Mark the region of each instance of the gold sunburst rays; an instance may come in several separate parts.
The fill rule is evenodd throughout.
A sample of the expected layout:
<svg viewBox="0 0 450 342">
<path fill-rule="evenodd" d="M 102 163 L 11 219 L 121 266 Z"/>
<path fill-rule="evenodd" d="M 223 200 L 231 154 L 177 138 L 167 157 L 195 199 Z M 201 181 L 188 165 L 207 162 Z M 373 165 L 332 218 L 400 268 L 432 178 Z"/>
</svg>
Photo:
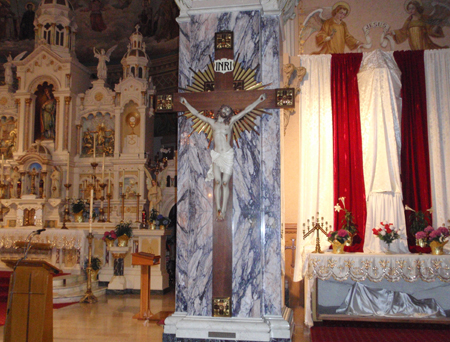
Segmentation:
<svg viewBox="0 0 450 342">
<path fill-rule="evenodd" d="M 253 68 L 244 68 L 239 61 L 240 54 L 238 54 L 234 61 L 233 79 L 235 82 L 242 81 L 244 85 L 243 90 L 261 90 L 268 86 L 256 81 L 256 72 L 259 66 L 259 64 Z M 197 93 L 207 91 L 207 84 L 214 84 L 215 79 L 213 66 L 214 62 L 211 56 L 209 56 L 210 62 L 203 71 L 195 71 L 191 68 L 189 68 L 193 73 L 193 83 L 185 88 L 179 88 L 187 93 Z M 260 109 L 254 109 L 234 124 L 233 129 L 233 140 L 239 148 L 239 139 L 244 131 L 254 132 L 259 136 L 259 132 L 255 129 L 256 125 L 256 120 L 264 114 L 272 115 L 270 113 Z M 192 130 L 189 137 L 195 132 L 200 133 L 204 132 L 208 141 L 208 148 L 213 140 L 213 134 L 211 126 L 207 123 L 196 117 L 191 112 L 187 111 L 183 115 L 193 120 Z M 208 117 L 214 117 L 213 111 L 201 111 L 200 113 Z M 240 111 L 234 111 L 236 116 Z"/>
</svg>

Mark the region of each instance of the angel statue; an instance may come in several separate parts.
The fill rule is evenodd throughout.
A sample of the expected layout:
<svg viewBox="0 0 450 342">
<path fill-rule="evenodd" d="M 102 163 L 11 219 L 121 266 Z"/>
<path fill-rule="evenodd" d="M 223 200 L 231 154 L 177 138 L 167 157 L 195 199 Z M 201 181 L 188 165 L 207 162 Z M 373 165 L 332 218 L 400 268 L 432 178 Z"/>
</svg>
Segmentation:
<svg viewBox="0 0 450 342">
<path fill-rule="evenodd" d="M 227 105 L 222 105 L 213 118 L 208 117 L 198 112 L 195 108 L 191 106 L 185 98 L 181 96 L 180 101 L 190 112 L 193 115 L 210 126 L 212 130 L 212 134 L 214 141 L 214 149 L 211 151 L 212 163 L 207 174 L 207 180 L 215 180 L 214 194 L 217 208 L 217 221 L 224 221 L 227 208 L 227 204 L 230 191 L 229 192 L 228 182 L 233 174 L 234 151 L 231 145 L 231 141 L 233 134 L 233 127 L 236 122 L 241 119 L 255 108 L 260 103 L 267 99 L 264 93 L 254 102 L 248 106 L 235 116 L 231 107 Z"/>
<path fill-rule="evenodd" d="M 306 41 L 314 32 L 319 31 L 316 36 L 316 43 L 321 49 L 313 54 L 323 54 L 344 53 L 345 47 L 346 46 L 351 50 L 360 49 L 364 44 L 352 36 L 349 32 L 346 24 L 344 20 L 350 13 L 350 7 L 348 3 L 343 1 L 335 3 L 332 8 L 328 7 L 318 9 L 309 14 L 302 26 L 299 39 L 300 45 L 302 47 Z"/>
<path fill-rule="evenodd" d="M 98 79 L 105 80 L 107 79 L 107 69 L 106 62 L 110 62 L 110 56 L 117 46 L 118 45 L 116 45 L 112 47 L 105 53 L 105 49 L 101 49 L 100 54 L 98 51 L 95 47 L 93 48 L 94 56 L 94 57 L 98 59 L 97 71 L 97 75 Z"/>
<path fill-rule="evenodd" d="M 439 49 L 446 48 L 449 46 L 440 46 L 434 43 L 429 37 L 441 38 L 444 37 L 442 26 L 450 26 L 450 6 L 448 2 L 444 0 L 430 1 L 426 2 L 427 7 L 433 7 L 429 12 L 429 14 L 425 14 L 425 7 L 420 0 L 407 0 L 404 4 L 405 10 L 409 15 L 402 28 L 390 31 L 387 34 L 392 36 L 394 40 L 398 45 L 408 40 L 410 48 L 412 50 Z"/>
<path fill-rule="evenodd" d="M 14 81 L 12 68 L 15 67 L 14 61 L 15 62 L 20 61 L 22 58 L 27 52 L 28 51 L 25 51 L 19 54 L 13 59 L 10 53 L 7 57 L 7 61 L 4 65 L 5 71 L 5 84 L 11 86 L 13 85 Z"/>
</svg>

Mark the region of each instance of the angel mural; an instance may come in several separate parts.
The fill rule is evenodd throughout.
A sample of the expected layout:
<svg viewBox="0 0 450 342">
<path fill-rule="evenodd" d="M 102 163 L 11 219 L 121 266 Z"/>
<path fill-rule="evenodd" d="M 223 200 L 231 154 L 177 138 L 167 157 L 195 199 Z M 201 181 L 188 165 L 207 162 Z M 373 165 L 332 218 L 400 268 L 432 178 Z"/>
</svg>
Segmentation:
<svg viewBox="0 0 450 342">
<path fill-rule="evenodd" d="M 231 145 L 233 137 L 233 130 L 235 123 L 249 113 L 260 103 L 266 99 L 266 95 L 264 94 L 238 114 L 234 116 L 234 112 L 230 106 L 224 105 L 220 108 L 214 116 L 214 118 L 208 117 L 202 114 L 189 104 L 189 102 L 182 96 L 179 101 L 189 110 L 191 114 L 208 125 L 212 130 L 212 134 L 214 141 L 214 149 L 211 151 L 212 163 L 207 174 L 207 180 L 215 180 L 214 194 L 216 202 L 217 212 L 217 221 L 224 221 L 227 208 L 227 204 L 230 191 L 228 183 L 233 173 L 234 151 Z"/>
<path fill-rule="evenodd" d="M 103 48 L 99 53 L 98 51 L 94 46 L 94 49 L 93 47 L 94 57 L 98 59 L 97 71 L 97 75 L 98 79 L 105 80 L 107 79 L 107 69 L 106 62 L 110 62 L 110 57 L 113 51 L 116 49 L 117 45 L 112 46 L 105 54 L 105 50 Z"/>
<path fill-rule="evenodd" d="M 361 47 L 364 43 L 359 41 L 350 34 L 348 30 L 347 25 L 344 20 L 350 13 L 350 5 L 346 2 L 342 1 L 340 2 L 336 2 L 332 7 L 318 9 L 309 14 L 302 26 L 299 37 L 300 45 L 303 46 L 306 41 L 314 32 L 319 31 L 316 36 L 316 43 L 321 49 L 313 54 L 323 54 L 344 53 L 345 47 L 346 45 L 351 51 Z"/>
<path fill-rule="evenodd" d="M 437 49 L 446 48 L 449 46 L 440 46 L 434 43 L 430 37 L 440 38 L 445 37 L 441 26 L 450 26 L 450 4 L 444 0 L 429 2 L 426 4 L 433 9 L 427 14 L 425 14 L 425 8 L 420 0 L 407 0 L 404 4 L 405 10 L 409 15 L 402 28 L 390 31 L 387 34 L 392 36 L 394 40 L 398 45 L 408 40 L 411 51 L 413 50 Z"/>
</svg>

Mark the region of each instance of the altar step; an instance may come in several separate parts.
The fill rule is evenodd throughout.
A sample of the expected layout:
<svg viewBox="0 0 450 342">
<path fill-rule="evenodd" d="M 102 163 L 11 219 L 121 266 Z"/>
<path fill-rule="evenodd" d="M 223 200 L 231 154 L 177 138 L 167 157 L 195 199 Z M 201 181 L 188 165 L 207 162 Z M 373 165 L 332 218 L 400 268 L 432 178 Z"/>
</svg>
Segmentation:
<svg viewBox="0 0 450 342">
<path fill-rule="evenodd" d="M 81 275 L 65 275 L 53 278 L 53 303 L 55 304 L 70 303 L 79 302 L 84 295 L 86 291 L 87 287 L 87 280 L 85 274 Z M 100 287 L 97 280 L 96 282 L 92 282 L 92 291 L 96 297 L 99 297 L 105 295 L 107 287 Z"/>
</svg>

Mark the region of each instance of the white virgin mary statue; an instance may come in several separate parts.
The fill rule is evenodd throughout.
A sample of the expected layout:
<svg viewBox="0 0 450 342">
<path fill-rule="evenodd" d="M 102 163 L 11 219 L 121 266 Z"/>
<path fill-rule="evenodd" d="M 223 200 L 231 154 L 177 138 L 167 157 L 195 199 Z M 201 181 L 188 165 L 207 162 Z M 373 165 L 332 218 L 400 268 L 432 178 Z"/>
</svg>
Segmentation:
<svg viewBox="0 0 450 342">
<path fill-rule="evenodd" d="M 371 229 L 380 227 L 380 222 L 392 223 L 395 228 L 399 230 L 400 238 L 392 243 L 390 249 L 394 253 L 408 253 L 405 218 L 402 200 L 402 190 L 400 176 L 401 122 L 401 100 L 400 96 L 401 84 L 401 73 L 396 63 L 392 52 L 386 52 L 378 50 L 368 53 L 364 53 L 363 59 L 358 77 L 363 155 L 363 162 L 367 208 L 367 220 L 365 232 L 364 253 L 378 253 L 387 250 L 387 244 L 374 235 Z"/>
</svg>

